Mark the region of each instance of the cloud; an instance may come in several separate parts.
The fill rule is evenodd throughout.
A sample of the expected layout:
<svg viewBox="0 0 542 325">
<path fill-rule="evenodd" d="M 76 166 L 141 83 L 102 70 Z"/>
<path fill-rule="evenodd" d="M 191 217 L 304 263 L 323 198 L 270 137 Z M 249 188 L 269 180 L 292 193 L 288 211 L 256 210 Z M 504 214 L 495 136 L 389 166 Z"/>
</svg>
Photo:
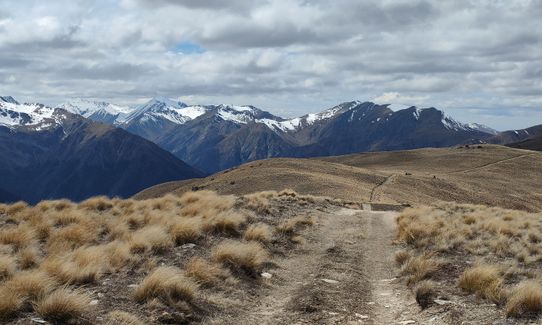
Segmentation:
<svg viewBox="0 0 542 325">
<path fill-rule="evenodd" d="M 317 111 L 340 102 L 354 99 L 434 106 L 448 109 L 459 118 L 484 122 L 485 118 L 499 128 L 527 126 L 542 118 L 540 90 L 542 86 L 542 20 L 542 0 L 487 1 L 427 0 L 261 0 L 247 1 L 189 0 L 185 1 L 159 0 L 55 1 L 46 3 L 36 0 L 0 1 L 0 75 L 5 82 L 0 85 L 0 93 L 13 95 L 29 101 L 39 100 L 53 104 L 75 96 L 101 98 L 121 103 L 138 103 L 144 98 L 157 94 L 174 97 L 184 96 L 199 102 L 254 104 L 281 114 L 292 116 Z M 509 120 L 494 118 L 511 114 L 518 117 Z"/>
</svg>

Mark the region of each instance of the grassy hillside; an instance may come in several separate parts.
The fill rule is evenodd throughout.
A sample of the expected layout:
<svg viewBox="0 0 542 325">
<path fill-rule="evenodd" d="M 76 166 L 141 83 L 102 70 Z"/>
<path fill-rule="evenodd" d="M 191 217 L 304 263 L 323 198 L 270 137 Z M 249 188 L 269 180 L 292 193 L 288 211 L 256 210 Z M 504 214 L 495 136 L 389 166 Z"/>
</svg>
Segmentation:
<svg viewBox="0 0 542 325">
<path fill-rule="evenodd" d="M 313 218 L 336 206 L 337 202 L 332 200 L 298 195 L 291 191 L 257 193 L 243 197 L 221 196 L 205 190 L 177 197 L 172 195 L 144 201 L 94 198 L 76 204 L 66 200 L 41 202 L 34 207 L 19 203 L 8 205 L 0 204 L 0 323 L 5 324 L 26 324 L 38 317 L 53 323 L 102 324 L 189 324 L 216 317 L 223 320 L 243 312 L 243 305 L 258 299 L 259 288 L 264 287 L 271 275 L 262 272 L 273 267 L 270 263 L 273 256 L 288 257 L 304 239 L 301 235 L 302 230 L 313 225 Z"/>
<path fill-rule="evenodd" d="M 215 190 L 223 194 L 244 194 L 262 190 L 291 188 L 300 193 L 335 197 L 353 201 L 408 204 L 431 204 L 437 201 L 451 201 L 481 204 L 533 211 L 542 211 L 542 193 L 539 182 L 542 177 L 542 153 L 492 145 L 466 147 L 370 153 L 312 159 L 270 159 L 248 163 L 236 168 L 215 174 L 203 179 L 166 183 L 145 190 L 136 195 L 137 199 L 156 197 L 172 192 L 181 193 L 195 189 Z"/>
<path fill-rule="evenodd" d="M 541 271 L 542 251 L 542 234 L 541 213 L 536 214 L 483 206 L 471 205 L 443 204 L 436 207 L 424 207 L 405 210 L 398 218 L 397 241 L 407 249 L 397 252 L 395 257 L 398 264 L 402 267 L 400 272 L 408 285 L 415 291 L 418 302 L 424 309 L 433 306 L 432 312 L 439 315 L 437 323 L 443 322 L 447 319 L 457 319 L 450 309 L 446 310 L 442 306 L 462 306 L 461 317 L 465 319 L 484 319 L 484 323 L 494 323 L 505 317 L 525 318 L 526 322 L 542 313 L 542 284 Z M 442 312 L 436 312 L 435 308 L 440 308 Z"/>
</svg>

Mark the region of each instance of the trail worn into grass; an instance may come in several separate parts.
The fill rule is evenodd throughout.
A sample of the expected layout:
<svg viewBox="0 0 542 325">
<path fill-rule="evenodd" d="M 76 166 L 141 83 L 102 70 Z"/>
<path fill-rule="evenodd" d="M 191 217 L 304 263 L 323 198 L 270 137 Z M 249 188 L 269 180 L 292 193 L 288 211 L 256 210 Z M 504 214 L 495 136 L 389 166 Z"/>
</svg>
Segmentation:
<svg viewBox="0 0 542 325">
<path fill-rule="evenodd" d="M 394 235 L 395 214 L 391 212 L 375 212 L 346 209 L 341 209 L 334 212 L 322 214 L 314 227 L 304 233 L 307 241 L 302 248 L 286 257 L 275 260 L 277 267 L 269 272 L 273 275 L 259 297 L 251 301 L 235 319 L 228 319 L 227 324 L 409 324 L 416 319 L 419 310 L 411 293 L 395 277 L 397 271 L 394 265 L 392 240 Z M 222 323 L 213 319 L 212 324 Z"/>
</svg>

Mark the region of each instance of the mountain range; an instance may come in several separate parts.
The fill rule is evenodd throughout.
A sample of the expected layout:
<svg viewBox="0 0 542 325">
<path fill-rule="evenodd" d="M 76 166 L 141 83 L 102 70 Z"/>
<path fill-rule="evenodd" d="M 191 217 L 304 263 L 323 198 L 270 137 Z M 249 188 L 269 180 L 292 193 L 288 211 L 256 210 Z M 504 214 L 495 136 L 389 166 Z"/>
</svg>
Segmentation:
<svg viewBox="0 0 542 325">
<path fill-rule="evenodd" d="M 446 147 L 461 144 L 492 143 L 529 148 L 541 147 L 542 125 L 523 130 L 499 132 L 480 124 L 466 124 L 455 120 L 436 108 L 398 107 L 358 101 L 346 102 L 317 113 L 286 119 L 252 106 L 220 105 L 191 105 L 165 98 L 154 98 L 144 104 L 134 108 L 104 102 L 81 99 L 72 100 L 52 108 L 42 104 L 20 103 L 10 96 L 0 97 L 0 172 L 3 176 L 0 182 L 0 201 L 12 201 L 18 199 L 34 202 L 47 198 L 65 197 L 74 200 L 80 200 L 93 195 L 129 196 L 144 188 L 163 182 L 203 176 L 250 161 L 274 157 L 304 157 L 333 156 L 360 152 L 400 150 L 428 147 Z"/>
<path fill-rule="evenodd" d="M 425 147 L 444 147 L 457 144 L 483 142 L 495 136 L 498 132 L 482 125 L 460 123 L 435 108 L 408 107 L 394 111 L 389 105 L 380 105 L 370 102 L 346 102 L 321 112 L 290 119 L 285 119 L 252 106 L 218 105 L 193 106 L 165 98 L 155 98 L 127 113 L 127 107 L 117 110 L 111 109 L 117 106 L 100 102 L 94 104 L 78 105 L 78 101 L 64 103 L 61 107 L 74 113 L 85 112 L 86 116 L 97 121 L 109 123 L 150 140 L 189 164 L 207 173 L 211 173 L 232 167 L 248 161 L 273 157 L 309 157 L 347 154 L 355 152 L 397 150 Z"/>
<path fill-rule="evenodd" d="M 52 108 L 39 104 L 20 103 L 11 97 L 0 97 L 0 176 L 0 201 L 11 201 L 21 199 L 32 203 L 43 199 L 66 198 L 78 201 L 94 195 L 103 195 L 127 197 L 149 186 L 167 181 L 191 178 L 202 176 L 201 172 L 193 168 L 151 142 L 140 137 L 110 125 L 96 122 L 60 108 Z"/>
</svg>

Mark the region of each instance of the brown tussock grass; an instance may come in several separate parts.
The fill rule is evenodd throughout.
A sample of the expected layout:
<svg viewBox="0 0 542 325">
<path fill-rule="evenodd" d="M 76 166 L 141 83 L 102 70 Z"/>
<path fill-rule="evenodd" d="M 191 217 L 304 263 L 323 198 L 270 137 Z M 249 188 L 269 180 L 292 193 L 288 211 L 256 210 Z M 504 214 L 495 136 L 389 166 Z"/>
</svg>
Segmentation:
<svg viewBox="0 0 542 325">
<path fill-rule="evenodd" d="M 4 229 L 0 231 L 0 243 L 6 245 L 12 245 L 15 250 L 19 250 L 30 245 L 34 242 L 35 238 L 35 234 L 33 229 L 24 225 L 19 225 L 15 227 L 11 227 Z"/>
<path fill-rule="evenodd" d="M 507 316 L 512 317 L 535 317 L 542 313 L 542 287 L 539 282 L 530 281 L 522 283 L 512 291 L 505 308 Z"/>
<path fill-rule="evenodd" d="M 204 220 L 203 226 L 203 230 L 207 232 L 215 232 L 233 235 L 239 234 L 241 227 L 245 224 L 247 220 L 246 216 L 240 213 L 236 212 L 231 212 L 227 213 L 220 213 L 208 219 Z"/>
<path fill-rule="evenodd" d="M 414 291 L 415 295 L 415 299 L 422 309 L 429 307 L 433 302 L 433 301 L 436 296 L 436 286 L 434 282 L 425 280 L 418 283 L 415 287 Z"/>
<path fill-rule="evenodd" d="M 18 253 L 17 262 L 18 260 L 18 265 L 23 269 L 28 269 L 34 267 L 38 265 L 40 261 L 40 253 L 38 248 L 33 246 L 25 248 Z"/>
<path fill-rule="evenodd" d="M 35 308 L 36 312 L 45 319 L 55 322 L 63 323 L 80 318 L 91 310 L 90 301 L 90 297 L 85 293 L 79 290 L 72 290 L 65 288 L 61 288 L 54 291 L 44 298 L 36 303 Z"/>
<path fill-rule="evenodd" d="M 229 277 L 229 273 L 216 264 L 212 264 L 202 258 L 194 257 L 188 261 L 184 267 L 184 271 L 186 276 L 192 278 L 199 283 L 210 286 L 215 284 Z"/>
<path fill-rule="evenodd" d="M 199 218 L 193 217 L 191 218 L 178 218 L 170 225 L 169 232 L 173 238 L 176 244 L 181 244 L 191 242 L 195 242 L 201 238 L 203 231 L 203 221 Z"/>
<path fill-rule="evenodd" d="M 16 271 L 17 267 L 16 260 L 13 256 L 7 255 L 0 255 L 0 281 L 8 278 L 12 276 Z"/>
<path fill-rule="evenodd" d="M 479 265 L 465 270 L 459 279 L 458 286 L 465 291 L 471 293 L 475 293 L 482 297 L 492 301 L 496 303 L 500 303 L 502 298 L 502 285 L 503 281 L 498 267 L 491 265 Z"/>
<path fill-rule="evenodd" d="M 143 280 L 134 292 L 134 299 L 140 303 L 156 298 L 160 299 L 164 302 L 168 302 L 185 301 L 189 302 L 193 300 L 197 292 L 198 288 L 197 284 L 182 274 L 178 268 L 172 267 L 159 267 L 154 270 L 145 278 Z"/>
<path fill-rule="evenodd" d="M 407 283 L 410 285 L 415 284 L 422 280 L 430 278 L 433 275 L 439 270 L 440 262 L 435 259 L 429 254 L 425 254 L 423 255 L 417 256 L 410 259 L 403 265 L 401 272 L 402 275 L 407 275 L 408 279 Z"/>
<path fill-rule="evenodd" d="M 5 286 L 0 286 L 0 319 L 5 320 L 9 319 L 15 316 L 18 311 L 22 308 L 23 304 L 23 298 L 15 292 L 9 288 Z"/>
<path fill-rule="evenodd" d="M 91 211 L 102 212 L 107 211 L 113 207 L 112 201 L 108 198 L 103 196 L 97 196 L 99 197 L 94 197 L 86 200 L 80 203 L 78 206 L 80 209 L 93 210 Z"/>
<path fill-rule="evenodd" d="M 402 266 L 411 258 L 411 254 L 408 251 L 404 250 L 399 250 L 401 251 L 397 251 L 394 256 L 395 262 L 396 262 L 398 266 Z"/>
<path fill-rule="evenodd" d="M 108 325 L 144 325 L 147 324 L 140 320 L 140 318 L 130 313 L 122 311 L 118 311 L 116 310 L 107 314 L 107 320 L 105 324 Z"/>
<path fill-rule="evenodd" d="M 275 232 L 286 235 L 293 235 L 297 231 L 298 231 L 300 226 L 311 226 L 315 223 L 312 217 L 306 216 L 299 216 L 292 218 L 281 223 L 275 227 Z"/>
<path fill-rule="evenodd" d="M 173 247 L 174 243 L 172 238 L 164 227 L 159 225 L 151 225 L 153 226 L 148 226 L 136 231 L 133 235 L 129 243 L 131 252 L 136 253 L 141 253 L 150 250 L 154 252 L 159 253 L 164 252 L 164 251 Z"/>
<path fill-rule="evenodd" d="M 5 287 L 16 293 L 19 296 L 34 302 L 41 299 L 55 288 L 56 284 L 55 280 L 45 272 L 37 270 L 35 271 L 26 271 L 18 273 L 5 283 Z"/>
<path fill-rule="evenodd" d="M 253 274 L 258 271 L 259 271 L 264 262 L 266 262 L 268 258 L 267 252 L 257 242 L 251 242 L 247 243 L 231 241 L 226 241 L 216 246 L 212 250 L 212 259 L 216 262 L 222 263 L 231 267 L 240 269 Z"/>
<path fill-rule="evenodd" d="M 261 223 L 257 223 L 259 224 L 254 224 L 249 226 L 246 230 L 243 236 L 244 239 L 248 241 L 258 241 L 264 243 L 270 242 L 272 239 L 272 234 L 271 229 L 268 224 Z"/>
</svg>

